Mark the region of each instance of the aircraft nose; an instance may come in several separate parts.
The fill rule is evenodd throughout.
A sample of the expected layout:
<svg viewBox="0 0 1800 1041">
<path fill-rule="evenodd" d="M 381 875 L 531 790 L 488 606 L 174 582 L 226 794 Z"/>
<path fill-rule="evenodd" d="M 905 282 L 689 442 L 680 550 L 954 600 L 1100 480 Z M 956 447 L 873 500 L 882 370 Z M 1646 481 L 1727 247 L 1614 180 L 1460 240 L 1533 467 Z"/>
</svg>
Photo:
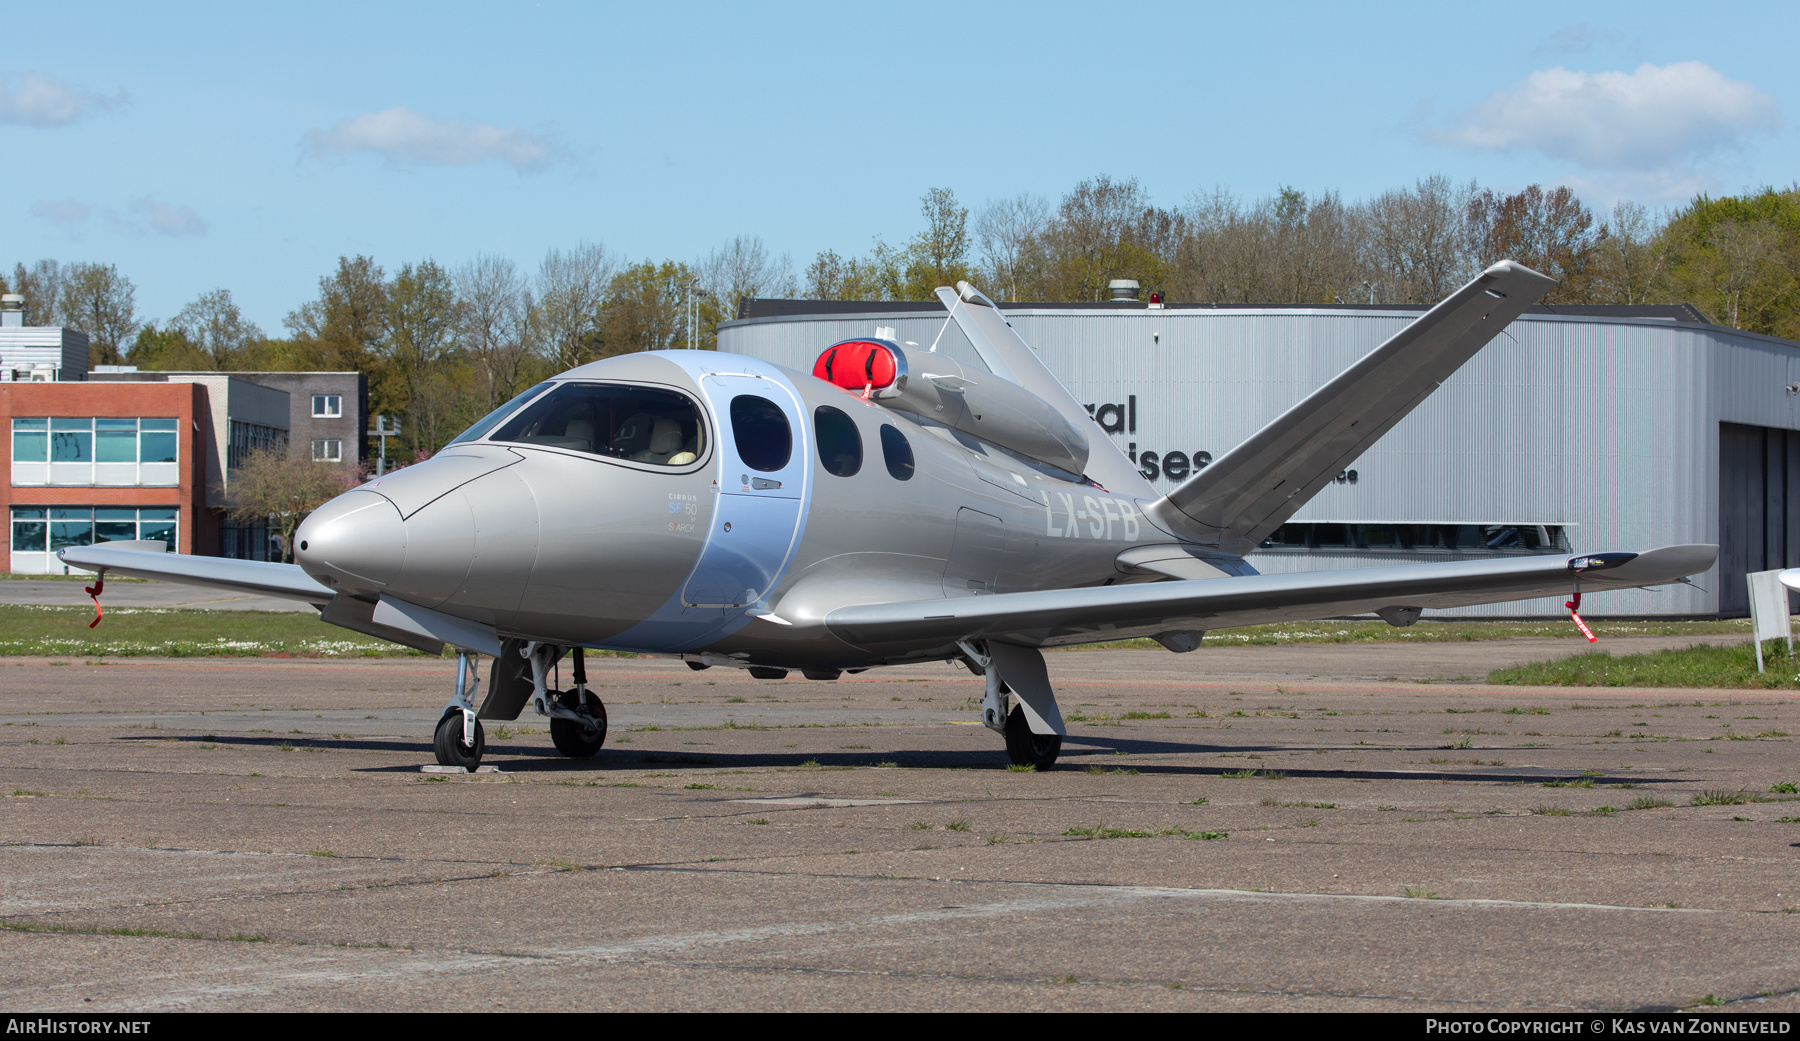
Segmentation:
<svg viewBox="0 0 1800 1041">
<path fill-rule="evenodd" d="M 351 592 L 378 593 L 400 573 L 407 545 L 405 524 L 393 502 L 377 493 L 354 489 L 335 498 L 311 514 L 296 531 L 296 559 L 303 570 L 316 579 Z"/>
</svg>

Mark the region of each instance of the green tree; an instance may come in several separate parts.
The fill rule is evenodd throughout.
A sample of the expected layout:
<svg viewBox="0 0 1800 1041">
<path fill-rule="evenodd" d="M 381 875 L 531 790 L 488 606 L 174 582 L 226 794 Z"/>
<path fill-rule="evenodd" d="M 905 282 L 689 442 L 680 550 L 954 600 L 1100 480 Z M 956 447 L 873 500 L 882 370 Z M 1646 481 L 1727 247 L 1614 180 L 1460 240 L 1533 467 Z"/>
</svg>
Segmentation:
<svg viewBox="0 0 1800 1041">
<path fill-rule="evenodd" d="M 466 382 L 454 378 L 463 367 L 456 342 L 459 314 L 453 278 L 440 265 L 428 259 L 417 264 L 404 264 L 386 288 L 386 331 L 378 346 L 384 362 L 371 380 L 371 410 L 402 417 L 402 440 L 413 453 L 434 451 L 456 433 L 457 420 L 469 411 L 460 407 L 460 389 Z"/>
<path fill-rule="evenodd" d="M 90 339 L 90 365 L 118 364 L 140 325 L 135 314 L 135 288 L 129 279 L 119 274 L 116 266 L 93 263 L 76 263 L 68 266 L 64 273 L 61 295 L 61 309 L 67 324 L 86 332 Z"/>
<path fill-rule="evenodd" d="M 1771 188 L 1743 196 L 1714 198 L 1701 195 L 1676 215 L 1664 231 L 1669 255 L 1668 296 L 1694 303 L 1715 320 L 1749 331 L 1789 338 L 1800 337 L 1800 187 L 1777 191 Z"/>
<path fill-rule="evenodd" d="M 159 328 L 153 323 L 147 323 L 139 331 L 127 355 L 128 362 L 144 370 L 181 371 L 203 371 L 213 368 L 213 359 L 202 349 L 190 341 L 179 328 Z"/>
<path fill-rule="evenodd" d="M 184 339 L 207 358 L 205 369 L 224 370 L 241 368 L 240 364 L 264 339 L 261 329 L 244 317 L 228 290 L 221 288 L 202 294 L 183 308 L 170 323 L 170 328 L 179 332 Z"/>
<path fill-rule="evenodd" d="M 326 371 L 372 371 L 386 333 L 387 286 L 383 269 L 366 255 L 340 258 L 335 272 L 320 279 L 318 297 L 291 312 L 284 321 L 293 336 L 294 351 L 308 368 Z"/>
<path fill-rule="evenodd" d="M 614 278 L 609 288 L 608 316 L 601 335 L 605 356 L 651 350 L 688 347 L 689 301 L 697 280 L 693 270 L 684 263 L 644 261 L 627 267 Z M 701 326 L 717 325 L 719 304 L 709 296 L 702 298 Z"/>
</svg>

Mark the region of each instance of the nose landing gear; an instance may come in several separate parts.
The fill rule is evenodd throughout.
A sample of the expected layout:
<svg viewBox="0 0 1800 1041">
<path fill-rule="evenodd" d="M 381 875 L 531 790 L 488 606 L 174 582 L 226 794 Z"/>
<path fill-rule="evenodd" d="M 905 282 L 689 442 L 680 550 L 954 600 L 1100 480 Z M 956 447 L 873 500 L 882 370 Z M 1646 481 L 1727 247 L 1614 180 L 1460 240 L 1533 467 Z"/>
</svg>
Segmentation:
<svg viewBox="0 0 1800 1041">
<path fill-rule="evenodd" d="M 457 693 L 446 706 L 434 733 L 434 752 L 439 764 L 472 771 L 479 766 L 484 752 L 485 738 L 473 701 L 473 693 L 480 681 L 473 658 L 474 652 L 458 650 Z"/>
</svg>

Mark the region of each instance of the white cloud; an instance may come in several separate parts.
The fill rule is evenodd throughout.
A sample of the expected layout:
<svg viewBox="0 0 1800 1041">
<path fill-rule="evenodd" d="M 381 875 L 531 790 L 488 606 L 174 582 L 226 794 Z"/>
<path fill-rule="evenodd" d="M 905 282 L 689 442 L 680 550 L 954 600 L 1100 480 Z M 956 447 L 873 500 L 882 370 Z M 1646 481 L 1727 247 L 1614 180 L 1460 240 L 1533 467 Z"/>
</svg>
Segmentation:
<svg viewBox="0 0 1800 1041">
<path fill-rule="evenodd" d="M 1534 48 L 1532 53 L 1564 55 L 1586 52 L 1601 44 L 1623 42 L 1625 37 L 1616 31 L 1598 28 L 1589 23 L 1584 22 L 1562 27 L 1547 37 Z"/>
<path fill-rule="evenodd" d="M 209 225 L 189 205 L 168 206 L 147 197 L 133 201 L 132 210 L 145 220 L 150 228 L 158 233 L 174 237 L 205 235 Z"/>
<path fill-rule="evenodd" d="M 0 123 L 41 127 L 63 126 L 124 105 L 129 98 L 123 88 L 110 98 L 79 86 L 27 72 L 15 83 L 11 77 L 0 79 Z"/>
<path fill-rule="evenodd" d="M 1741 149 L 1754 136 L 1780 131 L 1785 121 L 1774 99 L 1748 82 L 1730 80 L 1706 64 L 1692 61 L 1660 66 L 1643 63 L 1633 72 L 1585 73 L 1559 67 L 1533 72 L 1516 89 L 1493 93 L 1449 127 L 1428 135 L 1439 142 L 1487 151 L 1531 150 L 1598 171 L 1655 171 L 1690 163 L 1717 152 Z"/>
<path fill-rule="evenodd" d="M 59 201 L 41 200 L 32 206 L 31 215 L 62 225 L 69 226 L 85 223 L 93 213 L 93 208 L 69 196 Z"/>
<path fill-rule="evenodd" d="M 436 119 L 403 105 L 346 119 L 325 130 L 311 130 L 303 140 L 303 146 L 314 155 L 373 152 L 392 164 L 471 165 L 495 159 L 523 173 L 545 169 L 562 158 L 562 149 L 550 135 L 527 132 L 512 124 L 502 127 L 490 124 Z"/>
</svg>

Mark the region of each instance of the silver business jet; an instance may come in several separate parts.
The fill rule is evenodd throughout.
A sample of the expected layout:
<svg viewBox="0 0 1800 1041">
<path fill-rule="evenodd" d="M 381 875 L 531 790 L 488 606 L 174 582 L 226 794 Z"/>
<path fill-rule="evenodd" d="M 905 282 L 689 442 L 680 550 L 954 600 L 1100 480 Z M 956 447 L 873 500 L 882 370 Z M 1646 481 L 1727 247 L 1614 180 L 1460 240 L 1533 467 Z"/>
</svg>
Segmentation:
<svg viewBox="0 0 1800 1041">
<path fill-rule="evenodd" d="M 982 721 L 1003 736 L 1011 762 L 1049 769 L 1066 734 L 1041 648 L 1148 636 L 1175 653 L 1193 651 L 1209 629 L 1372 612 L 1401 627 L 1438 608 L 1669 583 L 1710 568 L 1713 545 L 1261 576 L 1244 557 L 1555 283 L 1514 262 L 1498 263 L 1166 496 L 1158 494 L 987 298 L 966 282 L 937 292 L 983 366 L 878 337 L 827 346 L 810 374 L 717 351 L 663 351 L 610 358 L 568 370 L 495 410 L 432 458 L 347 491 L 309 516 L 296 533 L 297 566 L 175 555 L 104 544 L 61 551 L 70 566 L 296 598 L 317 605 L 324 621 L 434 653 L 458 651 L 457 684 L 434 735 L 439 762 L 473 769 L 484 755 L 482 720 L 515 720 L 529 702 L 565 756 L 593 757 L 605 742 L 608 716 L 583 674 L 585 648 L 681 657 L 691 668 L 740 667 L 756 677 L 825 680 L 883 665 L 954 659 L 985 679 Z M 554 690 L 557 663 L 572 654 L 571 689 Z M 480 704 L 479 656 L 493 658 Z"/>
</svg>

